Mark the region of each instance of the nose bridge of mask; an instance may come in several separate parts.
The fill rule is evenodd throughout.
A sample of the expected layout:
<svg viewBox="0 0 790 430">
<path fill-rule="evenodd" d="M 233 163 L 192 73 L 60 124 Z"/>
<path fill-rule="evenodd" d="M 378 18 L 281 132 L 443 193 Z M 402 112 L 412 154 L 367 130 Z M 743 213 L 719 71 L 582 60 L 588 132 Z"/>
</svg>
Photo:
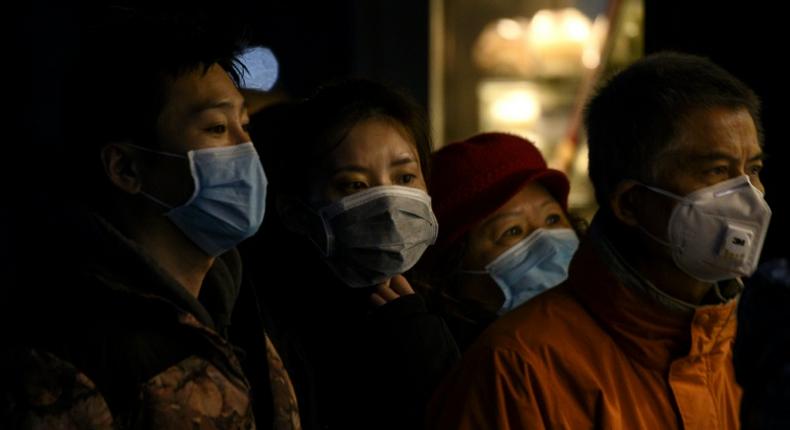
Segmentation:
<svg viewBox="0 0 790 430">
<path fill-rule="evenodd" d="M 339 214 L 366 203 L 384 197 L 401 197 L 413 199 L 425 204 L 430 207 L 431 198 L 426 192 L 415 188 L 400 186 L 377 186 L 342 198 L 338 201 L 319 210 L 319 213 L 325 218 L 330 220 Z"/>
<path fill-rule="evenodd" d="M 486 265 L 485 268 L 488 273 L 493 273 L 497 272 L 497 268 L 502 267 L 503 263 L 516 260 L 522 260 L 525 254 L 529 252 L 531 247 L 540 240 L 540 239 L 545 233 L 546 229 L 539 228 L 534 231 L 525 238 L 512 246 Z"/>
<path fill-rule="evenodd" d="M 433 225 L 433 220 L 427 217 L 429 213 L 421 203 L 407 199 L 389 198 L 370 202 L 364 206 L 359 206 L 335 217 L 331 222 L 333 231 L 336 236 L 343 236 L 346 240 L 350 241 L 354 248 L 390 250 L 402 250 L 426 242 L 425 234 L 415 234 L 415 232 L 422 232 L 426 221 Z M 431 243 L 436 239 L 432 238 Z"/>
<path fill-rule="evenodd" d="M 165 156 L 182 159 L 186 159 L 189 157 L 186 155 L 178 154 L 169 152 L 156 150 L 142 146 L 134 144 L 128 143 L 124 143 L 124 145 L 140 150 L 151 153 L 159 155 Z"/>
<path fill-rule="evenodd" d="M 752 185 L 748 176 L 744 175 L 729 179 L 701 189 L 688 194 L 685 198 L 689 202 L 693 203 L 726 197 L 732 194 L 738 193 L 747 189 L 751 189 L 757 193 L 762 198 L 762 193 Z"/>
<path fill-rule="evenodd" d="M 679 195 L 663 189 L 645 184 L 640 182 L 640 185 L 652 191 L 670 198 L 677 201 L 682 204 L 695 204 L 701 201 L 716 198 L 723 197 L 729 194 L 738 192 L 740 188 L 751 188 L 762 197 L 762 192 L 753 186 L 748 176 L 744 175 L 726 180 L 690 193 L 684 196 Z"/>
<path fill-rule="evenodd" d="M 570 241 L 574 242 L 578 245 L 578 239 L 573 231 L 569 228 L 551 229 L 539 228 L 532 233 L 526 238 L 510 248 L 486 265 L 486 271 L 492 275 L 509 268 L 512 264 L 508 265 L 507 262 L 516 262 L 523 263 L 528 257 L 533 256 L 537 257 L 532 261 L 530 267 L 523 267 L 521 271 L 528 271 L 530 268 L 540 264 L 546 260 L 551 258 L 556 249 L 552 249 L 552 244 L 551 237 L 565 241 Z"/>
<path fill-rule="evenodd" d="M 146 152 L 154 154 L 178 159 L 187 160 L 190 164 L 190 169 L 191 175 L 195 184 L 194 191 L 188 200 L 186 204 L 194 199 L 197 194 L 198 186 L 198 182 L 194 170 L 194 165 L 190 155 L 191 151 L 186 155 L 156 150 L 142 146 L 130 143 L 124 143 L 124 145 Z M 140 194 L 157 204 L 169 210 L 173 210 L 178 205 L 173 205 L 166 202 L 148 192 L 141 190 Z"/>
<path fill-rule="evenodd" d="M 394 208 L 401 212 L 409 213 L 416 218 L 426 220 L 424 216 L 429 216 L 428 222 L 434 226 L 433 233 L 430 243 L 434 243 L 438 234 L 438 226 L 430 204 L 430 198 L 424 191 L 408 187 L 396 186 L 380 186 L 347 196 L 319 210 L 318 213 L 322 221 L 326 241 L 325 256 L 330 256 L 335 253 L 337 244 L 337 230 L 341 224 L 348 226 L 352 226 L 358 222 L 379 214 L 383 214 Z M 371 235 L 368 241 L 372 244 L 377 244 L 382 248 L 386 247 L 383 242 L 386 238 L 376 236 L 376 231 L 358 231 L 354 240 L 359 240 L 362 235 Z M 387 221 L 393 227 L 397 227 L 394 218 Z"/>
</svg>

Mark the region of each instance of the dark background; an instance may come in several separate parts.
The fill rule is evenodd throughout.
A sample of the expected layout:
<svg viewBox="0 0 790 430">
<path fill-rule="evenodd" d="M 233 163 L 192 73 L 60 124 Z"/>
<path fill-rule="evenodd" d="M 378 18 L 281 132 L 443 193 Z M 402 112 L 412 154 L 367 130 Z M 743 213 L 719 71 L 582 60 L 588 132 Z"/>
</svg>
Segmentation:
<svg viewBox="0 0 790 430">
<path fill-rule="evenodd" d="M 8 8 L 5 15 L 11 23 L 11 47 L 3 50 L 5 77 L 6 126 L 3 142 L 0 218 L 0 259 L 3 265 L 3 280 L 9 275 L 24 280 L 28 269 L 18 265 L 19 256 L 31 254 L 54 238 L 45 233 L 57 222 L 59 203 L 67 199 L 69 191 L 57 188 L 58 178 L 51 173 L 59 161 L 48 156 L 59 143 L 60 130 L 61 76 L 65 61 L 77 42 L 79 26 L 91 17 L 92 2 L 73 3 L 39 0 Z M 249 22 L 251 40 L 271 48 L 280 62 L 280 78 L 276 89 L 295 97 L 308 96 L 320 83 L 349 76 L 366 77 L 387 82 L 406 89 L 424 106 L 428 104 L 428 0 L 240 1 L 221 2 L 229 15 Z M 781 129 L 786 123 L 787 86 L 782 56 L 786 50 L 781 39 L 786 23 L 778 2 L 746 2 L 646 0 L 646 53 L 669 49 L 705 55 L 720 64 L 750 85 L 763 100 L 766 150 L 769 155 L 764 172 L 767 197 L 774 215 L 763 258 L 787 255 L 788 231 L 786 223 L 788 205 L 784 186 L 790 183 L 790 170 L 783 167 L 788 152 Z M 85 112 L 85 131 L 90 132 L 90 112 Z"/>
<path fill-rule="evenodd" d="M 789 192 L 786 187 L 790 186 L 790 170 L 784 165 L 789 155 L 782 126 L 788 125 L 788 99 L 787 61 L 783 56 L 787 53 L 786 40 L 782 36 L 787 28 L 786 16 L 781 7 L 781 3 L 764 1 L 680 1 L 646 0 L 645 49 L 647 53 L 663 50 L 674 50 L 706 56 L 738 77 L 753 89 L 763 101 L 763 123 L 765 134 L 765 151 L 768 155 L 762 177 L 766 190 L 766 199 L 774 212 L 762 258 L 789 257 L 790 235 L 787 224 Z"/>
</svg>

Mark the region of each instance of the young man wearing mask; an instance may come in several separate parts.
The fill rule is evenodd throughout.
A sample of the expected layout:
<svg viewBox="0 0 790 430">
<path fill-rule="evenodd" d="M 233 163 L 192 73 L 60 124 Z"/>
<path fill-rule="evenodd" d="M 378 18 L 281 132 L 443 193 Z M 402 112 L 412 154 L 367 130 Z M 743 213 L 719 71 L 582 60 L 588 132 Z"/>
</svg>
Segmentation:
<svg viewBox="0 0 790 430">
<path fill-rule="evenodd" d="M 571 264 L 568 282 L 542 295 L 498 321 L 469 352 L 462 365 L 434 396 L 432 428 L 484 428 L 737 429 L 741 392 L 733 377 L 732 346 L 736 325 L 736 304 L 742 285 L 739 278 L 755 271 L 770 217 L 759 176 L 763 155 L 760 137 L 759 103 L 753 92 L 727 72 L 703 58 L 677 54 L 657 54 L 636 63 L 609 81 L 589 103 L 586 119 L 590 151 L 590 175 L 601 207 Z"/>
<path fill-rule="evenodd" d="M 81 203 L 64 223 L 72 229 L 55 237 L 70 248 L 54 247 L 66 255 L 57 266 L 61 288 L 45 289 L 46 275 L 32 282 L 48 294 L 49 302 L 36 310 L 50 322 L 33 324 L 24 343 L 32 347 L 15 355 L 20 372 L 10 390 L 14 408 L 1 418 L 13 427 L 144 428 L 246 428 L 257 427 L 299 428 L 298 412 L 290 385 L 271 342 L 265 337 L 260 315 L 244 316 L 258 325 L 231 328 L 244 304 L 236 298 L 244 292 L 240 260 L 234 246 L 256 232 L 264 215 L 266 176 L 246 130 L 248 119 L 244 100 L 237 88 L 239 77 L 235 57 L 240 47 L 232 33 L 181 17 L 152 15 L 117 9 L 86 31 L 65 98 L 73 103 L 64 114 L 69 154 L 65 166 L 70 192 Z M 251 348 L 248 354 L 241 354 L 229 341 L 235 328 Z M 270 390 L 266 364 L 279 389 Z"/>
</svg>

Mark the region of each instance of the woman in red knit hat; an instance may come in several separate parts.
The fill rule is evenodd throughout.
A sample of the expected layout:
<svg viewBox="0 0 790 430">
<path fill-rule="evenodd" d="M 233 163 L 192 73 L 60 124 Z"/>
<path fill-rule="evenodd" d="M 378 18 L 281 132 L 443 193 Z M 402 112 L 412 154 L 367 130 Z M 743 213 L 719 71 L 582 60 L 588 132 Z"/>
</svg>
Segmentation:
<svg viewBox="0 0 790 430">
<path fill-rule="evenodd" d="M 432 299 L 450 327 L 460 348 L 464 351 L 490 322 L 542 292 L 564 281 L 569 263 L 578 245 L 578 239 L 567 214 L 568 180 L 562 172 L 548 168 L 541 154 L 531 142 L 513 135 L 501 133 L 485 133 L 449 145 L 436 152 L 432 159 L 432 180 L 430 188 L 435 213 L 441 227 L 437 242 L 420 263 L 419 271 Z"/>
</svg>

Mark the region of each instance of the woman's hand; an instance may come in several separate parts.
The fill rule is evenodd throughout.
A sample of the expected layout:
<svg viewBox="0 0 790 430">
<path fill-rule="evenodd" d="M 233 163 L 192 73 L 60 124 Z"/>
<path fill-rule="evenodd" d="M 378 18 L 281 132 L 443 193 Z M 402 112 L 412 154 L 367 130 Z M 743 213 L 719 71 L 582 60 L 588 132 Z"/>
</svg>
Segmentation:
<svg viewBox="0 0 790 430">
<path fill-rule="evenodd" d="M 415 294 L 415 292 L 404 276 L 400 275 L 396 275 L 383 283 L 376 286 L 376 290 L 370 297 L 371 302 L 378 307 L 406 295 Z"/>
</svg>

